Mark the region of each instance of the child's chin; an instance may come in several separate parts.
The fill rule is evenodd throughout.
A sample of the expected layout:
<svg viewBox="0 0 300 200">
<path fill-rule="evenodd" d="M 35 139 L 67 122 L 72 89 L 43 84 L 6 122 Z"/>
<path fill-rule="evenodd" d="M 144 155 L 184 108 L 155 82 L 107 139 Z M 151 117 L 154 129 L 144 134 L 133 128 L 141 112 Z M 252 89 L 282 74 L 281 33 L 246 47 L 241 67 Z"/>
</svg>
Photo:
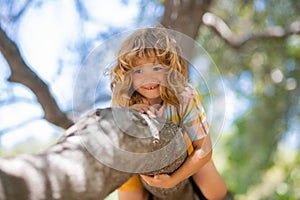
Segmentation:
<svg viewBox="0 0 300 200">
<path fill-rule="evenodd" d="M 160 94 L 156 95 L 146 95 L 144 96 L 148 99 L 155 99 L 160 98 Z"/>
</svg>

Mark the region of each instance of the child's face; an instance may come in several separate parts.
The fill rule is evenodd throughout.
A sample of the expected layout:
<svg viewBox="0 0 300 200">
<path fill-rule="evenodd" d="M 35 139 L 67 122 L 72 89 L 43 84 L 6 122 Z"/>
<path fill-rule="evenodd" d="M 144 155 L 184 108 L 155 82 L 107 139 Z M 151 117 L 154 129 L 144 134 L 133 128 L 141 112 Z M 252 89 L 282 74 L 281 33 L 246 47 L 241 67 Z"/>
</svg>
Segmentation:
<svg viewBox="0 0 300 200">
<path fill-rule="evenodd" d="M 160 64 L 154 59 L 147 58 L 149 59 L 144 59 L 138 60 L 137 65 L 132 71 L 132 80 L 134 89 L 141 95 L 145 97 L 152 104 L 156 103 L 160 103 L 161 99 L 160 92 L 160 86 L 163 82 L 165 73 L 166 71 L 166 67 L 165 67 Z"/>
</svg>

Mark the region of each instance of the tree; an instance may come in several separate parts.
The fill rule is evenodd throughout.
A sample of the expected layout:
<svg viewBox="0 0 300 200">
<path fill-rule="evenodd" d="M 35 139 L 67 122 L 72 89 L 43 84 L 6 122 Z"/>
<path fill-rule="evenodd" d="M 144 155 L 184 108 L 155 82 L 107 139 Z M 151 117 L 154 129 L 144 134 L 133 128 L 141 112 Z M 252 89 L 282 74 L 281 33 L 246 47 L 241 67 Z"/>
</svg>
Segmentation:
<svg viewBox="0 0 300 200">
<path fill-rule="evenodd" d="M 218 66 L 222 73 L 224 79 L 237 96 L 243 103 L 243 108 L 235 120 L 233 133 L 224 137 L 228 144 L 224 147 L 229 160 L 229 168 L 224 173 L 230 189 L 238 193 L 246 193 L 249 186 L 260 182 L 261 177 L 265 171 L 274 165 L 274 156 L 280 141 L 288 134 L 299 129 L 299 104 L 298 100 L 300 95 L 298 89 L 300 73 L 299 66 L 299 42 L 300 20 L 298 14 L 300 3 L 293 1 L 257 0 L 253 1 L 238 0 L 234 1 L 177 1 L 165 0 L 164 5 L 164 12 L 160 21 L 163 26 L 179 31 L 201 42 Z M 0 35 L 0 48 L 2 53 L 12 69 L 15 60 L 22 64 L 22 58 L 17 52 L 17 48 L 9 37 L 2 31 Z M 48 113 L 55 113 L 58 117 L 54 119 L 65 119 L 61 121 L 69 121 L 65 116 L 64 112 L 57 110 L 55 101 L 47 106 L 41 97 L 46 119 L 53 119 Z M 23 9 L 13 15 L 14 19 L 22 14 L 31 1 L 27 1 Z M 43 90 L 48 96 L 47 87 L 42 87 L 37 90 Z M 14 57 L 9 53 L 9 49 L 14 49 Z M 295 193 L 294 189 L 290 189 L 290 193 Z M 58 125 L 64 127 L 69 126 L 70 122 L 66 126 Z M 10 45 L 10 47 L 4 46 L 4 44 Z M 38 91 L 37 96 L 42 93 Z M 34 79 L 31 79 L 32 84 Z"/>
</svg>

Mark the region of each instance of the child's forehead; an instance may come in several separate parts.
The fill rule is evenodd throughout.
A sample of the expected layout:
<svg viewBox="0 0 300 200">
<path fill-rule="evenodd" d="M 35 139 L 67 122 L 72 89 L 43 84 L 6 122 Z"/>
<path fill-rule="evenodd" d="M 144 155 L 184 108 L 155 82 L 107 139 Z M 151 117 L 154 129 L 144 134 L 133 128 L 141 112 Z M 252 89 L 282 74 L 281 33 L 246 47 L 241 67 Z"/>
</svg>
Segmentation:
<svg viewBox="0 0 300 200">
<path fill-rule="evenodd" d="M 139 57 L 141 58 L 136 58 L 134 61 L 135 66 L 139 66 L 147 64 L 157 64 L 158 62 L 157 58 L 153 57 Z"/>
</svg>

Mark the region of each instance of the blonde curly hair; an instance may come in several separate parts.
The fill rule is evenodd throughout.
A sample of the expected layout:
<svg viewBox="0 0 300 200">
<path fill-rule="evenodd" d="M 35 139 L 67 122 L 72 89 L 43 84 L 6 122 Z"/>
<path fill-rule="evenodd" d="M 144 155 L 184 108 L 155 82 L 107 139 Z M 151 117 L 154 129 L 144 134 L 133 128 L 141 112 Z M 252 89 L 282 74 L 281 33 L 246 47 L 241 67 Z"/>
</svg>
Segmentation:
<svg viewBox="0 0 300 200">
<path fill-rule="evenodd" d="M 138 66 L 137 62 L 142 59 L 149 59 L 153 58 L 160 64 L 167 67 L 167 71 L 164 84 L 160 86 L 160 92 L 162 100 L 167 103 L 176 106 L 176 107 L 180 105 L 180 99 L 178 99 L 179 95 L 184 89 L 187 83 L 187 63 L 181 55 L 180 49 L 174 39 L 162 28 L 146 28 L 138 30 L 128 37 L 121 45 L 117 53 L 117 60 L 115 66 L 110 70 L 111 88 L 113 94 L 112 103 L 118 105 L 128 107 L 134 104 L 142 102 L 142 97 L 133 89 L 131 74 L 127 72 Z"/>
</svg>

